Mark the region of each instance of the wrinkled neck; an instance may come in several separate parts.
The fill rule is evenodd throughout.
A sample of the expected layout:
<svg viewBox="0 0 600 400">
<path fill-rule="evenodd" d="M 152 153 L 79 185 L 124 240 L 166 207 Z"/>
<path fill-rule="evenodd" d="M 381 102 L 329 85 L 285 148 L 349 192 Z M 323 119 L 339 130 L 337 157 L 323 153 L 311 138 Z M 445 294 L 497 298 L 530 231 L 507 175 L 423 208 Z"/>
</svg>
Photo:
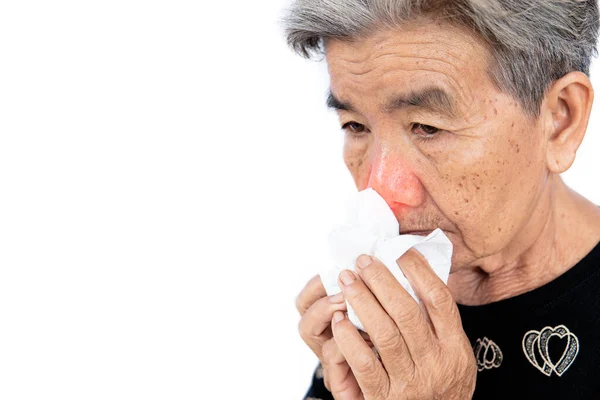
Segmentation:
<svg viewBox="0 0 600 400">
<path fill-rule="evenodd" d="M 567 187 L 559 176 L 553 176 L 527 224 L 503 250 L 498 253 L 479 260 L 471 266 L 460 270 L 450 276 L 448 285 L 458 303 L 466 305 L 482 305 L 508 298 L 533 290 L 550 282 L 575 265 L 590 252 L 600 239 L 600 209 L 590 202 Z"/>
</svg>

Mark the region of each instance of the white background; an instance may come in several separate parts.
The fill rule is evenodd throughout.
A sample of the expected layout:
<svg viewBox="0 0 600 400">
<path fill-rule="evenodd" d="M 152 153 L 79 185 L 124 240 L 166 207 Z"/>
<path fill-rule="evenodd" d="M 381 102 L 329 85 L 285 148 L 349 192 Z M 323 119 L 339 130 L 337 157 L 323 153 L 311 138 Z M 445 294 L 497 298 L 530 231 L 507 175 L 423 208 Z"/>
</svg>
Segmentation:
<svg viewBox="0 0 600 400">
<path fill-rule="evenodd" d="M 277 20 L 286 1 L 231 1 L 225 2 L 112 0 L 97 2 L 21 0 L 0 4 L 0 399 L 300 399 L 308 387 L 316 359 L 297 335 L 296 295 L 327 258 L 324 240 L 333 220 L 339 219 L 341 202 L 355 189 L 341 159 L 341 136 L 336 117 L 324 107 L 327 84 L 325 65 L 303 60 L 286 48 Z M 590 128 L 576 162 L 565 178 L 577 190 L 600 205 L 600 188 L 598 184 L 600 108 L 597 102 Z M 596 63 L 593 79 L 600 88 L 600 69 Z"/>
</svg>

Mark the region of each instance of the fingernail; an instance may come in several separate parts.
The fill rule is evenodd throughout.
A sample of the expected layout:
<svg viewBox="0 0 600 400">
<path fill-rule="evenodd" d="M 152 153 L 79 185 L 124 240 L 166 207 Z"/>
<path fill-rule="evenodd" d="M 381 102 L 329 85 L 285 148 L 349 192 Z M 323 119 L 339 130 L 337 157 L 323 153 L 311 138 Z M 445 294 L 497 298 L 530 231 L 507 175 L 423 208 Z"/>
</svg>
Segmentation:
<svg viewBox="0 0 600 400">
<path fill-rule="evenodd" d="M 357 260 L 357 267 L 361 269 L 363 269 L 370 265 L 371 264 L 373 260 L 370 256 L 366 255 L 362 254 L 364 255 L 359 256 Z"/>
<path fill-rule="evenodd" d="M 345 270 L 340 273 L 339 277 L 341 281 L 344 285 L 348 285 L 352 284 L 355 280 L 355 276 L 354 273 L 348 270 Z"/>
<path fill-rule="evenodd" d="M 342 292 L 338 293 L 329 297 L 330 302 L 333 303 L 338 304 L 336 303 L 341 303 L 344 301 L 344 297 Z"/>
<path fill-rule="evenodd" d="M 340 311 L 336 311 L 334 314 L 332 319 L 333 323 L 337 323 L 342 320 L 344 319 L 344 313 Z"/>
</svg>

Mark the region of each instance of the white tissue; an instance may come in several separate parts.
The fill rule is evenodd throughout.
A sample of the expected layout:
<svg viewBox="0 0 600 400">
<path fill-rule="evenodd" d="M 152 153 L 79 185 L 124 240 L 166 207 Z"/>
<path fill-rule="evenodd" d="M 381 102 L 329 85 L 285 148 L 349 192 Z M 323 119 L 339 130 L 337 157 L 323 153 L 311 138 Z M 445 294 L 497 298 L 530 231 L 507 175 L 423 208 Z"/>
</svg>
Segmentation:
<svg viewBox="0 0 600 400">
<path fill-rule="evenodd" d="M 366 254 L 373 256 L 382 261 L 400 283 L 413 297 L 418 302 L 417 296 L 395 261 L 412 247 L 421 253 L 444 283 L 447 283 L 450 269 L 453 246 L 442 230 L 436 229 L 426 237 L 414 235 L 399 235 L 399 225 L 392 211 L 382 197 L 371 187 L 356 194 L 348 203 L 348 210 L 347 219 L 345 223 L 334 228 L 329 236 L 329 245 L 332 258 L 332 266 L 328 266 L 319 273 L 328 296 L 341 292 L 338 282 L 339 273 L 345 269 L 356 271 L 356 260 L 359 255 Z M 366 331 L 351 306 L 347 302 L 348 316 L 349 320 L 360 330 Z"/>
</svg>

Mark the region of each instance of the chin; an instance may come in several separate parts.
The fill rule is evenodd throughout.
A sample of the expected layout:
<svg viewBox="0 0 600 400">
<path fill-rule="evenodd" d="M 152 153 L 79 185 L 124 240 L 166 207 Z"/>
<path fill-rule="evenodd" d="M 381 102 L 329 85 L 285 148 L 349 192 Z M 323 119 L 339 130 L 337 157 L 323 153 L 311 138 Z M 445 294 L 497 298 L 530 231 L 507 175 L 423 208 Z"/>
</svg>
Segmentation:
<svg viewBox="0 0 600 400">
<path fill-rule="evenodd" d="M 473 255 L 471 251 L 469 251 L 463 243 L 457 243 L 449 234 L 448 237 L 453 244 L 453 249 L 451 265 L 450 273 L 453 273 L 465 268 L 473 266 L 476 262 L 479 259 Z"/>
</svg>

